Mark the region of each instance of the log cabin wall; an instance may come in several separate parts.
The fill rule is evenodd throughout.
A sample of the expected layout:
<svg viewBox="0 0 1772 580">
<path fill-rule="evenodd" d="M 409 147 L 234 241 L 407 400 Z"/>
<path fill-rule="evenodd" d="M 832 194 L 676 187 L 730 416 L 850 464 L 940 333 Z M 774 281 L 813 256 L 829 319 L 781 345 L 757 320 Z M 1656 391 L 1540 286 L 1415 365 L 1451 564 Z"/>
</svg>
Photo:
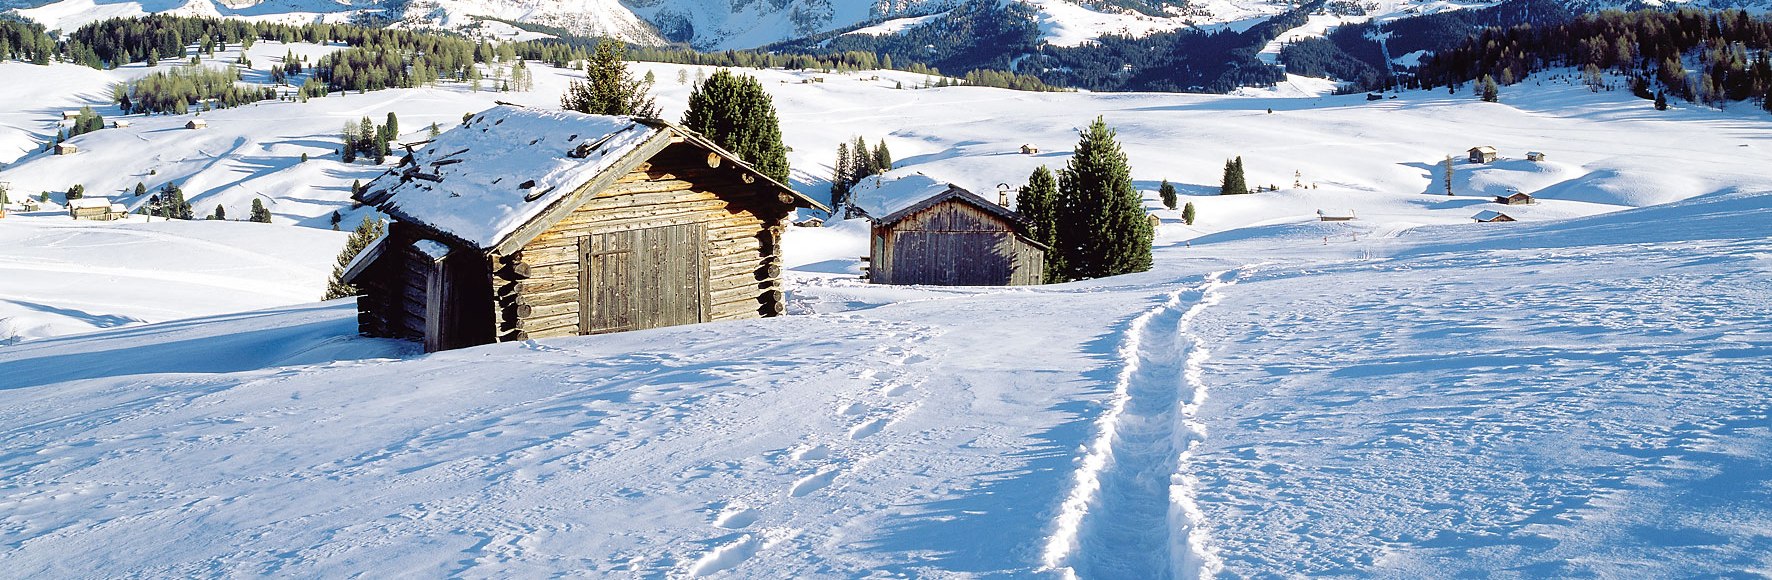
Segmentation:
<svg viewBox="0 0 1772 580">
<path fill-rule="evenodd" d="M 968 203 L 949 200 L 906 216 L 894 223 L 876 227 L 873 236 L 872 282 L 890 284 L 969 285 L 1030 285 L 1043 283 L 1044 251 L 1021 238 L 1012 224 Z"/>
<path fill-rule="evenodd" d="M 494 311 L 499 340 L 518 340 L 642 328 L 687 322 L 741 319 L 781 314 L 785 306 L 780 283 L 779 234 L 792 207 L 762 183 L 749 183 L 730 163 L 720 167 L 704 150 L 681 144 L 672 146 L 624 176 L 510 256 L 497 257 L 493 263 Z M 642 253 L 647 264 L 692 267 L 702 273 L 698 282 L 678 285 L 635 272 L 632 286 L 622 289 L 588 287 L 611 274 L 585 271 L 602 248 L 636 243 L 641 247 L 609 249 Z M 610 328 L 586 325 L 596 318 L 580 307 L 599 298 L 608 304 L 612 295 L 634 301 L 635 326 Z M 659 309 L 694 308 L 695 312 L 658 312 Z M 695 247 L 684 247 L 685 236 L 697 237 Z"/>
</svg>

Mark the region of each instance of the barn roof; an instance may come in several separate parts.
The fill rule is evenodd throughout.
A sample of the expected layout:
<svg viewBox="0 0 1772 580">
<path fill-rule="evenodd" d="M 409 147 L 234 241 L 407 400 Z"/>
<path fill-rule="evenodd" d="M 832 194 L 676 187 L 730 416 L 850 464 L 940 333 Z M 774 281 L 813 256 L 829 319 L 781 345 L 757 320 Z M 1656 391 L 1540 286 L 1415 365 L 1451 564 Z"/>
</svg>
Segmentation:
<svg viewBox="0 0 1772 580">
<path fill-rule="evenodd" d="M 1023 217 L 1009 209 L 987 200 L 969 191 L 949 183 L 946 189 L 932 196 L 906 206 L 874 221 L 877 226 L 890 226 L 914 214 L 949 200 L 957 200 L 980 208 L 991 214 L 1006 220 L 1020 228 L 1025 228 L 1026 223 Z"/>
<path fill-rule="evenodd" d="M 555 221 L 577 207 L 585 194 L 602 188 L 592 182 L 621 176 L 674 142 L 687 142 L 721 156 L 752 176 L 762 185 L 796 197 L 797 206 L 823 208 L 821 204 L 762 174 L 727 151 L 694 132 L 657 119 L 593 115 L 501 105 L 477 114 L 463 126 L 445 132 L 434 140 L 409 146 L 410 160 L 367 184 L 359 199 L 404 222 L 414 224 L 465 245 L 490 250 L 527 243 L 518 232 L 524 225 L 540 220 Z"/>
<path fill-rule="evenodd" d="M 1485 153 L 1497 153 L 1497 149 L 1492 146 L 1478 146 L 1476 147 L 1472 147 L 1470 151 Z"/>
<path fill-rule="evenodd" d="M 103 197 L 83 197 L 70 200 L 68 200 L 67 206 L 71 208 L 82 209 L 104 208 L 109 209 L 113 204 L 110 198 Z"/>
<path fill-rule="evenodd" d="M 1492 221 L 1498 217 L 1509 217 L 1502 213 L 1491 210 L 1485 210 L 1472 217 L 1472 219 L 1482 222 Z"/>
</svg>

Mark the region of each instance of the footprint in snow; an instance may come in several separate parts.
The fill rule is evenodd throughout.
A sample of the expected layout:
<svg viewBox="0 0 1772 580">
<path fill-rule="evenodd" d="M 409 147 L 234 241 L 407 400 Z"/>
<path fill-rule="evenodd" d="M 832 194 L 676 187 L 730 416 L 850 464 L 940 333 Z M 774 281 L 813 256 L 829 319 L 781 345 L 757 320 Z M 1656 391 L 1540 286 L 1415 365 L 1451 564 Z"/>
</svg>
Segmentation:
<svg viewBox="0 0 1772 580">
<path fill-rule="evenodd" d="M 742 529 L 754 524 L 761 516 L 756 510 L 740 506 L 730 506 L 719 514 L 713 523 L 717 527 L 732 530 Z"/>
<path fill-rule="evenodd" d="M 882 430 L 888 424 L 888 419 L 884 417 L 880 417 L 865 422 L 851 429 L 848 436 L 853 440 L 860 440 L 875 434 Z"/>
<path fill-rule="evenodd" d="M 859 402 L 851 402 L 842 406 L 839 410 L 840 415 L 851 416 L 864 414 L 871 410 L 868 406 Z"/>
<path fill-rule="evenodd" d="M 791 457 L 797 461 L 806 461 L 823 460 L 829 458 L 831 452 L 828 446 L 822 444 L 800 449 L 794 452 Z"/>
<path fill-rule="evenodd" d="M 794 483 L 789 492 L 791 497 L 802 497 L 829 486 L 840 472 L 838 468 L 830 468 L 802 478 Z"/>
<path fill-rule="evenodd" d="M 694 577 L 706 576 L 735 567 L 753 556 L 761 549 L 763 542 L 761 538 L 751 534 L 747 534 L 732 542 L 723 545 L 704 555 L 695 563 L 690 572 Z"/>
</svg>

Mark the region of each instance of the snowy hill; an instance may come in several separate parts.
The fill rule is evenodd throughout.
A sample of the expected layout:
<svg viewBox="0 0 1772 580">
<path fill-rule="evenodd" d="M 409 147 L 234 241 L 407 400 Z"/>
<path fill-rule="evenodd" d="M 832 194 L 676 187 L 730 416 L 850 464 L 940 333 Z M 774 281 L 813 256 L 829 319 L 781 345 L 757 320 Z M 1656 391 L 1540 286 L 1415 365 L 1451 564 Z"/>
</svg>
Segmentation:
<svg viewBox="0 0 1772 580">
<path fill-rule="evenodd" d="M 1362 96 L 1291 98 L 1171 94 L 1028 93 L 969 87 L 911 90 L 923 77 L 894 71 L 835 74 L 754 70 L 780 110 L 797 188 L 822 197 L 837 144 L 858 136 L 890 146 L 897 168 L 857 189 L 861 206 L 880 213 L 954 182 L 992 199 L 1038 166 L 1063 167 L 1079 128 L 1099 114 L 1116 130 L 1150 208 L 1164 179 L 1199 210 L 1194 225 L 1163 209 L 1153 271 L 1098 280 L 1022 288 L 873 287 L 855 278 L 868 234 L 860 219 L 786 232 L 790 317 L 420 353 L 409 343 L 357 337 L 351 300 L 315 303 L 343 236 L 326 228 L 335 209 L 353 223 L 348 184 L 386 169 L 331 155 L 344 121 L 396 112 L 408 140 L 501 100 L 551 108 L 572 72 L 537 66 L 533 93 L 473 92 L 457 84 L 206 111 L 207 130 L 179 129 L 191 116 L 150 117 L 75 138 L 77 155 L 34 153 L 67 108 L 103 104 L 108 83 L 147 73 L 138 65 L 113 71 L 0 64 L 0 142 L 18 151 L 1 173 L 15 197 L 84 183 L 90 196 L 178 181 L 200 214 L 266 199 L 276 223 L 69 221 L 56 202 L 0 219 L 0 351 L 0 554 L 17 576 L 496 576 L 961 577 L 1074 573 L 1077 577 L 1322 576 L 1724 576 L 1772 569 L 1772 503 L 1763 486 L 1771 461 L 1772 180 L 1757 163 L 1772 123 L 1762 113 L 1681 108 L 1664 112 L 1626 94 L 1537 79 L 1504 89 L 1500 104 L 1435 91 L 1368 103 Z M 698 67 L 636 63 L 657 76 L 665 117 L 679 115 Z M 1240 155 L 1262 194 L 1214 196 L 1224 160 Z M 288 50 L 333 50 L 262 42 L 250 55 L 261 71 Z M 1540 197 L 1537 205 L 1499 207 L 1490 198 L 1514 188 Z M 1465 163 L 1464 149 L 1497 146 L 1498 163 Z M 1483 209 L 1507 211 L 1517 223 L 1473 224 Z M 1459 156 L 1449 197 L 1438 173 L 1447 155 Z M 1318 211 L 1356 221 L 1319 222 Z"/>
</svg>

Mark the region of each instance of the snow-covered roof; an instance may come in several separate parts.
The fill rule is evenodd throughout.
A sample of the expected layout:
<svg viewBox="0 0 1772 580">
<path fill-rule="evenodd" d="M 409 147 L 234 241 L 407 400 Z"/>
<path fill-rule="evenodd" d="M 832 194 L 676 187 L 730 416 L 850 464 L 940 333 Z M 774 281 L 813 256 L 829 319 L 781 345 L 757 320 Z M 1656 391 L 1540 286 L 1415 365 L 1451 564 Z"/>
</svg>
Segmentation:
<svg viewBox="0 0 1772 580">
<path fill-rule="evenodd" d="M 736 157 L 692 132 L 659 120 L 534 109 L 502 104 L 474 116 L 470 121 L 412 149 L 411 159 L 365 186 L 361 199 L 401 221 L 419 224 L 444 236 L 483 249 L 490 250 L 606 172 L 627 170 L 679 137 L 737 162 Z M 806 207 L 822 207 L 738 161 L 737 166 L 752 172 L 762 185 L 773 185 L 801 199 Z"/>
<path fill-rule="evenodd" d="M 448 255 L 450 249 L 447 245 L 433 240 L 425 239 L 421 239 L 413 244 L 413 248 L 422 253 L 433 261 L 437 261 L 441 260 Z"/>
<path fill-rule="evenodd" d="M 1471 148 L 1471 151 L 1476 151 L 1484 153 L 1496 153 L 1497 149 L 1492 146 L 1478 146 Z"/>
<path fill-rule="evenodd" d="M 1475 220 L 1484 222 L 1491 221 L 1498 217 L 1509 217 L 1502 213 L 1491 210 L 1484 210 L 1471 218 Z"/>
<path fill-rule="evenodd" d="M 68 207 L 76 209 L 110 208 L 114 205 L 109 198 L 103 197 L 82 197 L 68 201 Z"/>
</svg>

